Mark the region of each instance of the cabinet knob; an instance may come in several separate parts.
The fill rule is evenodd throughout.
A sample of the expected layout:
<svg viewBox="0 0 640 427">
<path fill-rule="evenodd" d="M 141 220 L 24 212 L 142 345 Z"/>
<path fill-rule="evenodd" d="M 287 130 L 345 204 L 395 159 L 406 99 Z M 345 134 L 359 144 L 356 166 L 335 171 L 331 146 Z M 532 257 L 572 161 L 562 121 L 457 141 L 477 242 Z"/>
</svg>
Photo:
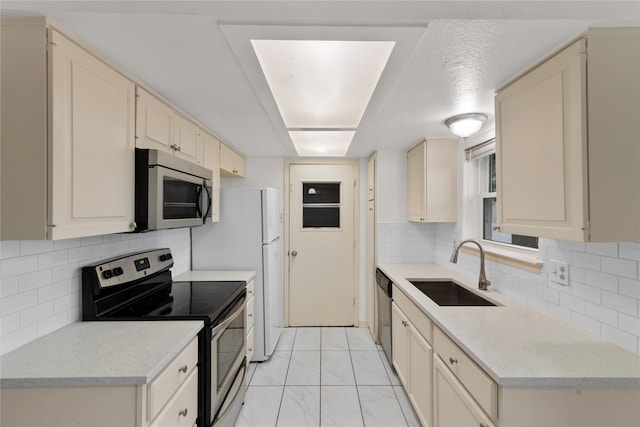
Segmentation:
<svg viewBox="0 0 640 427">
<path fill-rule="evenodd" d="M 188 369 L 188 366 L 186 365 L 181 366 L 178 370 L 180 371 L 178 372 L 181 372 L 186 373 Z"/>
<path fill-rule="evenodd" d="M 480 423 L 480 427 L 489 427 L 489 425 L 484 423 Z"/>
<path fill-rule="evenodd" d="M 405 328 L 406 327 L 408 326 L 408 322 L 403 320 L 402 319 L 402 324 Z"/>
<path fill-rule="evenodd" d="M 179 415 L 183 417 L 186 417 L 188 412 L 188 409 L 186 408 L 179 410 Z"/>
<path fill-rule="evenodd" d="M 133 222 L 129 224 L 129 228 L 133 230 L 137 228 L 137 223 L 135 222 Z"/>
<path fill-rule="evenodd" d="M 458 362 L 457 359 L 456 359 L 452 357 L 450 357 L 449 360 L 450 364 L 452 364 L 452 365 Z"/>
<path fill-rule="evenodd" d="M 248 317 L 253 317 L 253 314 L 249 313 L 251 314 L 248 314 Z"/>
</svg>

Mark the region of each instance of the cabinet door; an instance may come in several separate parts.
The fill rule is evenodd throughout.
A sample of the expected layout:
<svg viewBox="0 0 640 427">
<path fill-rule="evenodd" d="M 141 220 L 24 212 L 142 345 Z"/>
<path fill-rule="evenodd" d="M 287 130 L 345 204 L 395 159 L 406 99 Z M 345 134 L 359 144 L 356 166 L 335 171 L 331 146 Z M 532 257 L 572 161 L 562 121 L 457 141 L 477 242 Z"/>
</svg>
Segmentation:
<svg viewBox="0 0 640 427">
<path fill-rule="evenodd" d="M 58 239 L 129 231 L 133 229 L 134 203 L 135 84 L 54 30 L 49 30 L 50 40 L 54 43 L 49 45 L 50 111 L 51 134 L 49 156 L 49 238 Z"/>
<path fill-rule="evenodd" d="M 567 240 L 586 240 L 588 215 L 587 204 L 586 93 L 586 64 L 585 41 L 581 40 L 572 45 L 499 92 L 496 97 L 496 142 L 498 222 L 502 232 Z"/>
<path fill-rule="evenodd" d="M 464 389 L 463 385 L 461 385 L 438 356 L 434 354 L 434 392 L 434 427 L 456 427 L 465 426 L 494 427 L 493 423 L 486 417 L 470 395 Z"/>
<path fill-rule="evenodd" d="M 172 154 L 173 136 L 173 120 L 174 114 L 173 110 L 157 98 L 140 87 L 136 87 L 136 147 L 141 148 L 157 149 Z"/>
<path fill-rule="evenodd" d="M 220 143 L 220 171 L 221 175 L 233 177 L 245 177 L 245 163 L 244 158 L 224 143 Z"/>
<path fill-rule="evenodd" d="M 426 176 L 425 172 L 426 162 L 426 141 L 424 141 L 408 151 L 407 160 L 407 184 L 408 220 L 415 222 L 426 222 L 425 213 L 426 207 L 425 203 L 426 191 Z"/>
<path fill-rule="evenodd" d="M 196 125 L 176 114 L 174 117 L 174 140 L 173 138 L 174 148 L 173 146 L 175 156 L 194 163 L 197 163 L 198 145 L 201 144 L 200 129 Z"/>
<path fill-rule="evenodd" d="M 443 139 L 430 139 L 426 141 L 426 160 L 425 171 L 426 175 L 425 186 L 425 208 L 424 217 L 426 222 L 457 222 L 458 216 L 458 140 L 451 138 Z"/>
<path fill-rule="evenodd" d="M 220 142 L 215 138 L 207 133 L 202 133 L 201 137 L 202 139 L 203 158 L 202 165 L 212 171 L 212 191 L 211 222 L 218 222 L 220 218 L 220 195 L 220 177 L 219 162 Z"/>
<path fill-rule="evenodd" d="M 392 316 L 391 320 L 392 334 L 392 360 L 397 374 L 405 388 L 408 390 L 409 386 L 409 341 L 407 328 L 409 324 L 405 316 L 395 303 L 392 303 Z"/>
<path fill-rule="evenodd" d="M 433 358 L 433 352 L 432 348 L 413 325 L 409 324 L 408 328 L 409 332 L 409 390 L 408 394 L 410 399 L 423 426 L 432 426 L 432 402 L 433 372 L 432 368 Z"/>
</svg>

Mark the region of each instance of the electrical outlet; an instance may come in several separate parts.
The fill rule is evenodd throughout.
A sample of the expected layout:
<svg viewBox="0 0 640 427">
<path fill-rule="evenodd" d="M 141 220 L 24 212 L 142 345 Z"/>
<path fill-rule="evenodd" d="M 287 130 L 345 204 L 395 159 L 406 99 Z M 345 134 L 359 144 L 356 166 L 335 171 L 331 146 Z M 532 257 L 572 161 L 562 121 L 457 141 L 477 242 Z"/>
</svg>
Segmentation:
<svg viewBox="0 0 640 427">
<path fill-rule="evenodd" d="M 569 286 L 569 267 L 568 263 L 550 260 L 547 264 L 548 268 L 549 277 L 552 282 L 557 283 L 564 286 Z"/>
</svg>

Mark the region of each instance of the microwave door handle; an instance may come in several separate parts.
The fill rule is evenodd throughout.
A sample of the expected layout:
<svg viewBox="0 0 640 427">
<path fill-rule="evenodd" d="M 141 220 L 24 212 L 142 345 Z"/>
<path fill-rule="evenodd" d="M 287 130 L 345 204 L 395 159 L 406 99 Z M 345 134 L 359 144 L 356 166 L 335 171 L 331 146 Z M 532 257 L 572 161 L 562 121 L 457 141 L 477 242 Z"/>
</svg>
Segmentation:
<svg viewBox="0 0 640 427">
<path fill-rule="evenodd" d="M 205 190 L 207 197 L 207 208 L 202 218 L 204 224 L 206 223 L 206 219 L 208 216 L 211 210 L 212 201 L 212 197 L 210 192 L 206 184 L 206 183 L 202 186 Z"/>
</svg>

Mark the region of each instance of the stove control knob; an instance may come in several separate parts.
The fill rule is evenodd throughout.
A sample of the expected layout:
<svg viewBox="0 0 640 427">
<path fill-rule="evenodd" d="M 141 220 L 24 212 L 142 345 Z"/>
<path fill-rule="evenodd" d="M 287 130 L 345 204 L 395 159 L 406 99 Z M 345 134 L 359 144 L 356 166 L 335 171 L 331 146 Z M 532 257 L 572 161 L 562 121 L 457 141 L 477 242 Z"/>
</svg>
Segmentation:
<svg viewBox="0 0 640 427">
<path fill-rule="evenodd" d="M 161 254 L 163 255 L 160 255 L 159 259 L 162 263 L 163 262 L 167 260 L 167 256 L 166 254 Z"/>
<path fill-rule="evenodd" d="M 123 270 L 122 267 L 117 267 L 113 269 L 113 273 L 115 276 L 119 276 L 123 274 Z"/>
<path fill-rule="evenodd" d="M 103 271 L 103 275 L 102 273 L 104 279 L 109 279 L 113 277 L 113 271 L 111 270 L 107 270 Z"/>
</svg>

